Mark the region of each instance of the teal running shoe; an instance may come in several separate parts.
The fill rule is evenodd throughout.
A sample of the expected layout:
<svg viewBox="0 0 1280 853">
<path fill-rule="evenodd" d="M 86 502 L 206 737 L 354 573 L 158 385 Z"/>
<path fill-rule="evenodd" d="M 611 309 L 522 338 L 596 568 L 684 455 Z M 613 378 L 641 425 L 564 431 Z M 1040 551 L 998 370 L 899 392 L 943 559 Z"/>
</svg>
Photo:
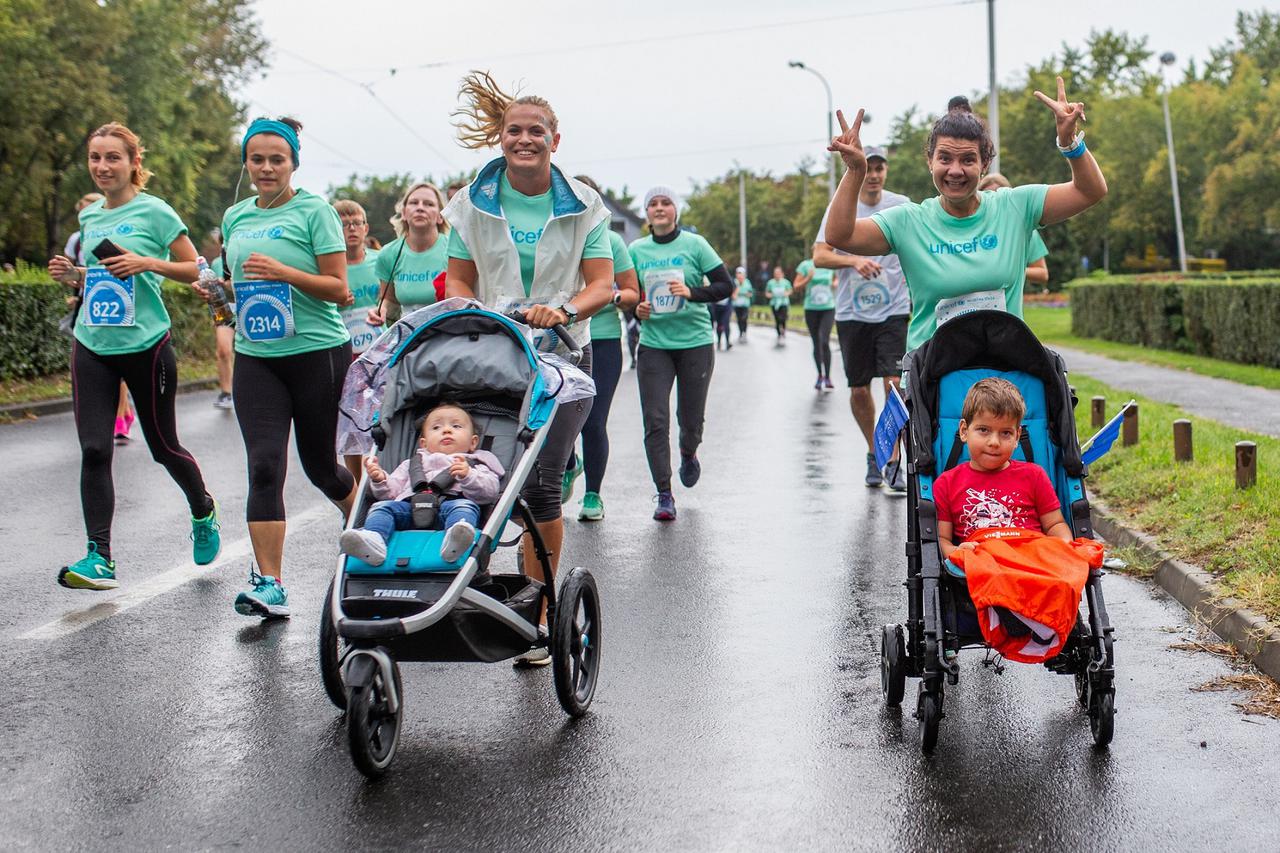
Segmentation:
<svg viewBox="0 0 1280 853">
<path fill-rule="evenodd" d="M 208 516 L 200 519 L 192 518 L 192 530 L 191 537 L 193 544 L 193 559 L 196 565 L 204 566 L 213 562 L 220 552 L 221 544 L 219 531 L 220 527 L 217 502 L 215 500 L 213 508 Z"/>
<path fill-rule="evenodd" d="M 568 503 L 571 498 L 576 480 L 583 472 L 583 465 L 582 458 L 580 453 L 574 452 L 574 464 L 564 472 L 562 483 L 562 504 Z"/>
<path fill-rule="evenodd" d="M 264 576 L 251 569 L 250 578 L 251 590 L 239 593 L 236 598 L 234 605 L 236 612 L 246 616 L 255 615 L 265 618 L 290 617 L 287 592 L 278 579 L 268 576 Z"/>
<path fill-rule="evenodd" d="M 596 521 L 604 519 L 604 505 L 599 493 L 589 491 L 585 493 L 582 503 L 580 512 L 578 517 L 579 521 Z"/>
<path fill-rule="evenodd" d="M 97 550 L 96 542 L 88 542 L 86 556 L 72 564 L 61 569 L 58 576 L 58 583 L 62 586 L 75 589 L 108 590 L 118 588 L 118 582 L 115 576 L 116 562 L 106 560 Z"/>
</svg>

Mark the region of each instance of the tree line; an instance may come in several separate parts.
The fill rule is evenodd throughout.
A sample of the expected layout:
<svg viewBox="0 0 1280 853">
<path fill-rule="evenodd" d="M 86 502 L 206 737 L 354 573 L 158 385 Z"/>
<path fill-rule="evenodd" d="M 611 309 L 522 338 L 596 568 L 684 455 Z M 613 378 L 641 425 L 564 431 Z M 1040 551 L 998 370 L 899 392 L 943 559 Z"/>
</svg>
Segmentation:
<svg viewBox="0 0 1280 853">
<path fill-rule="evenodd" d="M 1000 88 L 1000 169 L 1015 185 L 1066 181 L 1070 175 L 1052 140 L 1053 123 L 1033 91 L 1055 92 L 1055 76 L 1061 72 L 1071 98 L 1087 104 L 1086 140 L 1105 172 L 1110 191 L 1105 201 L 1088 213 L 1043 230 L 1053 286 L 1082 274 L 1086 257 L 1089 267 L 1126 271 L 1154 245 L 1157 255 L 1176 260 L 1176 238 L 1162 108 L 1160 63 L 1146 38 L 1109 30 L 1093 32 L 1082 47 L 1066 46 L 1020 74 L 1016 84 Z M 1229 269 L 1280 268 L 1280 84 L 1280 22 L 1280 12 L 1238 12 L 1234 38 L 1212 50 L 1206 63 L 1186 62 L 1170 79 L 1169 101 L 1188 255 L 1226 259 Z M 791 270 L 808 255 L 826 204 L 827 178 L 821 162 L 807 158 L 792 174 L 745 173 L 749 271 L 762 261 Z M 914 104 L 893 119 L 887 138 L 892 157 L 886 187 L 918 201 L 937 195 L 923 155 L 929 131 L 945 103 L 927 111 Z M 738 169 L 696 187 L 683 220 L 696 226 L 729 260 L 739 258 Z M 986 94 L 971 97 L 975 112 L 986 115 Z"/>
</svg>

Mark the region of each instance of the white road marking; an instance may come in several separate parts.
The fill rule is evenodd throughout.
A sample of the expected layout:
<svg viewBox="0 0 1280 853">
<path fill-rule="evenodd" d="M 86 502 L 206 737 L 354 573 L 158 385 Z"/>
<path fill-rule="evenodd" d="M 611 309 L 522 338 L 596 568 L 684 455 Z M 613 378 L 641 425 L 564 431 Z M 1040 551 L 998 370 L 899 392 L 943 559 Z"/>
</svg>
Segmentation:
<svg viewBox="0 0 1280 853">
<path fill-rule="evenodd" d="M 193 580 L 210 575 L 228 564 L 241 560 L 251 554 L 251 542 L 248 535 L 232 543 L 224 545 L 218 558 L 211 564 L 197 567 L 190 561 L 111 594 L 91 593 L 97 597 L 93 606 L 71 611 L 20 636 L 20 640 L 53 640 L 67 636 L 138 606 Z M 335 508 L 326 501 L 288 519 L 290 532 L 295 532 L 335 512 Z"/>
</svg>

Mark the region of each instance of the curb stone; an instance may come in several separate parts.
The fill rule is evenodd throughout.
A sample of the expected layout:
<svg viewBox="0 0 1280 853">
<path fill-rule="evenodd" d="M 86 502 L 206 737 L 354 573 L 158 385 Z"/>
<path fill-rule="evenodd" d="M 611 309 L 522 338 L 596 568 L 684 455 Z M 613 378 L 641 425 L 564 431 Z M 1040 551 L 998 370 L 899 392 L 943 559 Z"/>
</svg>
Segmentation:
<svg viewBox="0 0 1280 853">
<path fill-rule="evenodd" d="M 1276 681 L 1280 681 L 1280 629 L 1233 598 L 1224 597 L 1209 572 L 1165 554 L 1153 538 L 1144 533 L 1126 528 L 1116 521 L 1108 508 L 1091 497 L 1094 526 L 1108 542 L 1135 547 L 1157 565 L 1153 581 L 1171 595 L 1190 612 L 1195 619 L 1233 646 L 1257 668 Z"/>
<path fill-rule="evenodd" d="M 63 397 L 48 400 L 0 405 L 0 423 L 9 420 L 21 420 L 31 417 L 38 417 L 68 412 L 73 408 L 72 397 Z M 217 378 L 195 379 L 178 382 L 177 389 L 178 394 L 211 389 L 217 386 Z"/>
</svg>

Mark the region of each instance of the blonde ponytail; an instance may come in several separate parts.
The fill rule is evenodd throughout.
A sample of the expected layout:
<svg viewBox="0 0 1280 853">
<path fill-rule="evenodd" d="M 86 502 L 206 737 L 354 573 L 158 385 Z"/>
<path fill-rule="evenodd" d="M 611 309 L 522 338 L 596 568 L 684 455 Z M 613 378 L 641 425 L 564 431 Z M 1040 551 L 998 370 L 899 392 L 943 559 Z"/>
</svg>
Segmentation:
<svg viewBox="0 0 1280 853">
<path fill-rule="evenodd" d="M 459 89 L 459 96 L 464 102 L 464 106 L 454 112 L 461 119 L 454 123 L 458 130 L 458 141 L 464 148 L 475 149 L 499 146 L 501 140 L 506 111 L 513 105 L 530 105 L 543 110 L 550 132 L 555 133 L 558 129 L 558 121 L 554 111 L 546 99 L 534 95 L 513 96 L 504 92 L 488 72 L 472 71 L 464 77 Z"/>
</svg>

